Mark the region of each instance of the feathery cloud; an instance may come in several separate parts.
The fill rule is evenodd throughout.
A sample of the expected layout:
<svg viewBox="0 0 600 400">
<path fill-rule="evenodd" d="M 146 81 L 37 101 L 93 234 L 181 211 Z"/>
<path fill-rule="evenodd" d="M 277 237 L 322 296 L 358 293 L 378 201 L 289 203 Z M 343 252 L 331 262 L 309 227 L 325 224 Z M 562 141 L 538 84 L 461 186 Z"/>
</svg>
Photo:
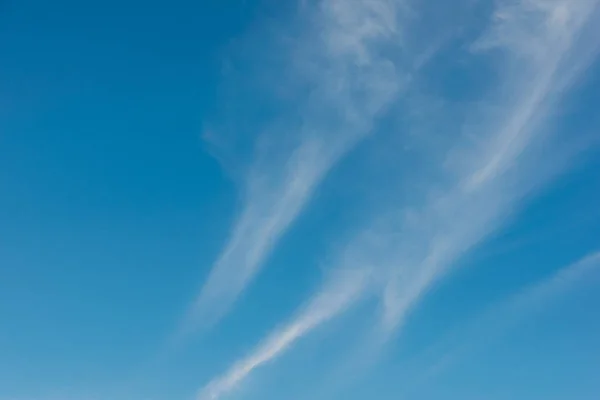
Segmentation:
<svg viewBox="0 0 600 400">
<path fill-rule="evenodd" d="M 310 62 L 304 61 L 297 74 L 307 80 L 313 89 L 299 107 L 301 127 L 291 133 L 299 144 L 286 156 L 276 158 L 288 160 L 280 164 L 256 162 L 244 183 L 245 198 L 242 213 L 235 223 L 230 239 L 216 261 L 183 326 L 182 331 L 193 331 L 199 324 L 208 325 L 215 323 L 225 314 L 259 271 L 274 246 L 301 212 L 328 171 L 343 155 L 369 133 L 374 119 L 383 111 L 398 94 L 406 78 L 400 69 L 380 50 L 381 46 L 395 46 L 394 39 L 398 37 L 398 1 L 328 0 L 318 4 L 311 16 L 309 26 L 296 47 Z M 298 68 L 289 64 L 290 69 Z"/>
<path fill-rule="evenodd" d="M 474 48 L 480 51 L 496 49 L 500 51 L 509 72 L 503 79 L 500 95 L 504 103 L 500 118 L 487 124 L 477 136 L 482 145 L 460 153 L 465 167 L 454 182 L 414 215 L 418 229 L 414 232 L 401 220 L 382 235 L 390 238 L 390 248 L 400 250 L 390 252 L 388 266 L 393 277 L 386 286 L 384 294 L 384 327 L 391 331 L 399 326 L 410 309 L 433 283 L 438 279 L 466 252 L 482 241 L 503 223 L 519 205 L 521 198 L 548 178 L 542 171 L 527 169 L 533 159 L 543 163 L 529 148 L 536 141 L 544 139 L 544 126 L 561 94 L 583 69 L 581 65 L 589 63 L 590 48 L 596 49 L 598 40 L 589 41 L 583 49 L 579 33 L 586 25 L 596 3 L 588 0 L 574 1 L 548 1 L 525 0 L 501 3 L 495 14 L 492 26 Z M 415 257 L 407 257 L 406 248 L 419 249 Z M 571 76 L 571 82 L 565 82 L 563 76 Z M 417 234 L 424 226 L 426 231 L 424 235 Z"/>
<path fill-rule="evenodd" d="M 249 356 L 236 363 L 227 374 L 215 379 L 202 390 L 202 399 L 217 399 L 237 385 L 257 367 L 278 356 L 296 341 L 326 321 L 347 309 L 371 288 L 379 287 L 382 294 L 382 335 L 387 338 L 400 329 L 408 313 L 427 291 L 453 267 L 462 256 L 483 241 L 503 224 L 522 205 L 522 199 L 551 178 L 544 168 L 539 170 L 532 165 L 546 162 L 535 150 L 537 144 L 545 142 L 545 127 L 562 95 L 580 76 L 596 55 L 598 39 L 584 32 L 595 21 L 597 0 L 522 0 L 500 2 L 487 31 L 472 47 L 470 57 L 493 57 L 502 67 L 492 95 L 470 110 L 468 117 L 478 122 L 478 132 L 459 135 L 447 153 L 460 159 L 460 163 L 451 164 L 451 158 L 438 160 L 440 174 L 448 178 L 431 181 L 420 206 L 412 208 L 400 203 L 379 213 L 369 225 L 360 230 L 342 254 L 352 253 L 353 270 L 364 268 L 370 283 L 354 286 L 352 295 L 340 296 L 334 307 L 322 306 L 322 314 L 309 306 L 307 314 L 301 314 L 283 330 L 276 331 Z M 369 52 L 354 35 L 364 39 L 363 32 L 379 32 L 371 26 L 355 31 L 340 28 L 326 37 L 336 39 L 338 54 L 344 55 L 347 48 L 353 49 L 350 53 L 358 65 L 369 59 Z M 333 12 L 342 2 L 324 0 L 325 10 L 334 15 L 341 26 L 357 17 L 351 7 Z M 337 293 L 338 283 L 331 280 L 308 304 L 317 304 L 324 293 Z M 392 4 L 388 2 L 350 1 L 342 4 Z M 343 256 L 333 269 L 344 268 L 349 259 Z M 494 111 L 492 116 L 484 112 L 492 107 Z M 392 67 L 386 59 L 384 71 Z M 409 190 L 398 186 L 398 192 Z M 357 120 L 347 119 L 348 125 Z M 242 278 L 242 287 L 248 278 Z"/>
<path fill-rule="evenodd" d="M 339 314 L 353 303 L 359 299 L 369 285 L 369 275 L 366 271 L 362 270 L 348 270 L 336 275 L 334 279 L 312 298 L 303 311 L 287 325 L 271 334 L 249 355 L 236 362 L 225 374 L 213 380 L 205 387 L 201 391 L 198 396 L 199 400 L 214 400 L 235 389 L 237 385 L 256 369 L 275 359 L 305 334 Z"/>
</svg>

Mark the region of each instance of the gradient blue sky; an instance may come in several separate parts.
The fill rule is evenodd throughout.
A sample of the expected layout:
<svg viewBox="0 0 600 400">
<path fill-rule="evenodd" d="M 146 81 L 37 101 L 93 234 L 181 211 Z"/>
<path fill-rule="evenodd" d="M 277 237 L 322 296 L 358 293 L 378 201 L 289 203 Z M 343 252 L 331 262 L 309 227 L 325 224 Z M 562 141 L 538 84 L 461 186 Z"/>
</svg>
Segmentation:
<svg viewBox="0 0 600 400">
<path fill-rule="evenodd" d="M 600 113 L 600 46 L 600 2 L 596 0 L 370 0 L 72 1 L 6 0 L 0 3 L 0 400 L 170 400 L 323 399 L 595 400 L 600 392 Z"/>
</svg>

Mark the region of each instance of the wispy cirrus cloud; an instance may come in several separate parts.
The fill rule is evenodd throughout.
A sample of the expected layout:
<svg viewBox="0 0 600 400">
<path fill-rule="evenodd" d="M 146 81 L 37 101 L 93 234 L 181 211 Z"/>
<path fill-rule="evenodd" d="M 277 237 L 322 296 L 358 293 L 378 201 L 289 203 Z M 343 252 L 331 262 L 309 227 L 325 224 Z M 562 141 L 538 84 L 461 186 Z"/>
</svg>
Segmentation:
<svg viewBox="0 0 600 400">
<path fill-rule="evenodd" d="M 600 268 L 600 252 L 594 252 L 567 266 L 560 269 L 549 276 L 522 289 L 500 302 L 493 305 L 466 324 L 448 334 L 440 341 L 430 348 L 422 357 L 429 360 L 425 373 L 413 382 L 406 392 L 412 392 L 417 390 L 424 384 L 456 364 L 477 350 L 487 347 L 521 322 L 560 298 L 580 288 L 598 275 Z"/>
<path fill-rule="evenodd" d="M 362 297 L 365 290 L 369 285 L 370 279 L 368 271 L 361 269 L 357 270 L 346 270 L 336 275 L 323 289 L 312 298 L 301 312 L 289 323 L 271 334 L 249 355 L 239 360 L 223 375 L 213 380 L 201 390 L 198 396 L 199 400 L 213 400 L 217 399 L 233 390 L 256 369 L 276 359 L 300 338 L 317 327 L 333 318 Z"/>
<path fill-rule="evenodd" d="M 399 94 L 407 78 L 405 71 L 387 57 L 381 47 L 397 47 L 399 35 L 399 2 L 383 0 L 372 1 L 358 0 L 327 0 L 312 6 L 305 4 L 304 10 L 307 26 L 294 46 L 293 56 L 284 66 L 293 71 L 292 78 L 304 81 L 310 89 L 293 113 L 301 122 L 299 127 L 285 128 L 289 132 L 274 132 L 259 141 L 280 140 L 275 136 L 284 135 L 297 145 L 290 150 L 285 146 L 268 150 L 277 154 L 264 155 L 251 166 L 243 184 L 243 206 L 229 239 L 214 265 L 183 324 L 182 332 L 192 331 L 199 325 L 210 325 L 217 322 L 229 309 L 260 270 L 272 249 L 305 207 L 318 185 L 333 165 L 349 150 L 369 134 L 374 120 Z"/>
<path fill-rule="evenodd" d="M 451 270 L 463 256 L 503 225 L 512 214 L 522 206 L 522 200 L 551 178 L 556 171 L 549 167 L 539 146 L 550 142 L 547 124 L 565 92 L 578 79 L 595 57 L 599 39 L 589 32 L 589 27 L 597 21 L 597 0 L 523 0 L 498 2 L 488 29 L 463 57 L 490 58 L 498 67 L 494 89 L 486 92 L 486 97 L 468 109 L 465 118 L 475 127 L 457 134 L 443 157 L 437 159 L 438 178 L 418 186 L 426 188 L 419 205 L 411 206 L 398 201 L 395 206 L 385 208 L 373 218 L 372 224 L 364 226 L 341 254 L 352 253 L 353 265 L 364 269 L 369 277 L 367 284 L 357 285 L 351 295 L 338 297 L 334 307 L 323 307 L 327 312 L 322 314 L 310 307 L 287 325 L 288 329 L 277 330 L 247 357 L 243 358 L 221 377 L 217 377 L 202 390 L 202 399 L 216 399 L 242 382 L 254 369 L 275 358 L 306 334 L 347 309 L 374 288 L 380 287 L 382 303 L 381 332 L 386 339 L 402 327 L 408 313 L 435 283 Z M 337 293 L 339 282 L 331 281 L 307 303 L 312 305 L 326 293 Z M 343 256 L 333 269 L 343 269 L 348 258 Z M 362 60 L 362 50 L 355 53 L 355 62 Z M 399 186 L 397 193 L 413 189 Z M 338 5 L 342 3 L 323 1 L 324 5 Z M 340 43 L 354 43 L 349 38 Z"/>
<path fill-rule="evenodd" d="M 410 226 L 404 218 L 391 225 L 381 236 L 389 238 L 388 269 L 393 277 L 385 287 L 383 323 L 386 329 L 392 331 L 401 325 L 408 311 L 438 278 L 443 276 L 457 260 L 503 224 L 520 205 L 522 198 L 551 177 L 546 166 L 548 161 L 535 151 L 536 146 L 547 139 L 548 127 L 544 125 L 563 94 L 589 63 L 598 46 L 598 39 L 580 35 L 594 15 L 596 1 L 548 1 L 524 0 L 499 3 L 487 32 L 472 47 L 477 51 L 495 51 L 505 70 L 496 94 L 491 102 L 500 112 L 482 125 L 475 137 L 476 144 L 467 143 L 459 152 L 461 159 L 458 175 L 420 208 L 412 212 Z"/>
</svg>

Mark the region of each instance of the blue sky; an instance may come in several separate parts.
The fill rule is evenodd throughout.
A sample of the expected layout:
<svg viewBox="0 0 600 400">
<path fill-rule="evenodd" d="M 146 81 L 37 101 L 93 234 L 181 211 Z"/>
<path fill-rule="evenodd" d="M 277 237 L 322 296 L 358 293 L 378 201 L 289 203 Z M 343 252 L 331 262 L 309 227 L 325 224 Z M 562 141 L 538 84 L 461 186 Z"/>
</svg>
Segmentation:
<svg viewBox="0 0 600 400">
<path fill-rule="evenodd" d="M 596 110 L 600 100 L 600 2 L 596 0 L 329 0 L 115 1 L 93 2 L 20 0 L 3 2 L 0 7 L 0 400 L 61 400 L 430 399 L 593 400 L 600 391 L 600 319 L 596 316 L 600 302 L 600 116 Z"/>
</svg>

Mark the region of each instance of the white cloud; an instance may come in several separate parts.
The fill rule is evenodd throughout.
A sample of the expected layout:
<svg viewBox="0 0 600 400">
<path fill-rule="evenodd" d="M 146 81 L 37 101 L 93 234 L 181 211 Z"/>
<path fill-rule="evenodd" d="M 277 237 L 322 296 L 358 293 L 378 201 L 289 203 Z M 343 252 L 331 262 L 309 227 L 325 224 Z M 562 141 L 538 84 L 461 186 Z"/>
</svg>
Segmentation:
<svg viewBox="0 0 600 400">
<path fill-rule="evenodd" d="M 499 3 L 491 27 L 473 47 L 472 57 L 495 57 L 503 72 L 493 96 L 470 109 L 470 117 L 477 121 L 478 132 L 470 135 L 459 135 L 449 153 L 461 160 L 456 168 L 450 169 L 447 162 L 439 160 L 440 174 L 452 177 L 423 184 L 429 188 L 419 206 L 410 208 L 401 203 L 378 214 L 371 225 L 361 230 L 342 253 L 344 257 L 332 269 L 345 268 L 350 261 L 353 271 L 363 269 L 372 279 L 337 297 L 333 305 L 310 306 L 287 326 L 271 335 L 249 356 L 235 363 L 228 373 L 212 381 L 202 392 L 202 399 L 216 399 L 236 386 L 257 367 L 279 356 L 297 340 L 355 303 L 366 290 L 376 286 L 382 292 L 382 334 L 387 338 L 402 327 L 408 313 L 434 283 L 450 270 L 462 256 L 499 228 L 520 205 L 523 198 L 549 179 L 549 175 L 535 167 L 537 162 L 547 162 L 536 153 L 534 144 L 544 141 L 545 125 L 565 90 L 580 76 L 595 54 L 598 39 L 580 35 L 590 22 L 596 2 L 589 0 L 525 0 Z M 337 56 L 353 58 L 356 62 L 344 65 L 342 69 L 374 63 L 362 77 L 369 84 L 360 83 L 364 88 L 385 86 L 383 80 L 371 76 L 387 76 L 375 72 L 393 70 L 388 59 L 375 64 L 365 38 L 386 37 L 378 31 L 390 25 L 385 18 L 376 19 L 381 27 L 372 27 L 371 15 L 387 14 L 381 7 L 393 2 L 364 1 L 325 1 L 325 15 L 337 22 L 338 29 L 326 36 L 335 46 Z M 377 88 L 360 104 L 345 92 L 334 91 L 333 86 L 326 86 L 338 95 L 344 110 L 354 116 L 357 109 L 376 110 L 389 101 L 392 96 Z M 293 218 L 289 216 L 283 226 L 273 222 L 268 234 L 259 234 L 267 244 L 260 251 L 246 252 L 258 260 L 237 286 L 243 287 L 264 257 L 274 238 L 278 237 Z M 308 197 L 312 187 L 331 164 L 327 161 L 318 173 L 308 174 L 312 179 L 299 178 L 310 188 L 298 191 Z M 325 293 L 339 293 L 339 282 L 331 281 L 308 304 L 320 304 Z M 375 111 L 346 119 L 347 123 L 370 121 Z M 319 154 L 324 143 L 318 138 L 309 154 Z M 302 157 L 295 172 L 303 176 L 306 157 Z M 357 3 L 374 8 L 340 8 L 344 4 Z M 312 155 L 312 160 L 332 160 L 336 158 Z M 304 203 L 304 199 L 293 210 L 294 218 Z M 491 107 L 495 110 L 492 117 L 482 111 Z M 364 27 L 356 23 L 356 18 L 366 22 Z M 398 192 L 406 192 L 410 188 L 398 187 Z M 393 29 L 384 29 L 385 35 L 392 34 Z M 250 218 L 246 225 L 251 228 L 254 219 Z M 345 26 L 361 27 L 353 31 Z M 344 80 L 354 76 L 342 74 Z M 385 100 L 375 101 L 381 95 Z M 224 266 L 217 270 L 228 271 Z"/>
<path fill-rule="evenodd" d="M 394 277 L 386 286 L 384 294 L 384 325 L 390 332 L 399 326 L 410 309 L 433 283 L 442 276 L 464 253 L 483 240 L 503 223 L 518 206 L 523 195 L 549 177 L 531 167 L 531 159 L 544 163 L 548 161 L 536 158 L 530 149 L 533 142 L 543 139 L 546 122 L 566 86 L 562 76 L 577 77 L 572 71 L 582 71 L 581 64 L 589 62 L 589 48 L 581 48 L 578 35 L 587 22 L 596 1 L 541 1 L 525 0 L 501 3 L 492 26 L 476 47 L 481 50 L 499 47 L 509 73 L 504 77 L 499 96 L 504 102 L 500 117 L 483 125 L 477 139 L 482 144 L 461 153 L 463 169 L 454 183 L 431 200 L 417 212 L 418 230 L 408 229 L 403 219 L 389 227 L 390 231 L 381 235 L 391 237 L 390 248 L 399 250 L 390 252 L 386 267 Z M 595 48 L 598 40 L 586 44 Z M 408 257 L 407 248 L 412 249 Z"/>
<path fill-rule="evenodd" d="M 318 293 L 314 297 L 307 305 L 305 309 L 292 321 L 270 335 L 254 350 L 247 356 L 238 361 L 223 375 L 213 380 L 200 391 L 198 398 L 202 400 L 215 400 L 233 390 L 256 369 L 278 357 L 294 343 L 303 336 L 320 325 L 326 322 L 343 311 L 353 303 L 359 299 L 369 285 L 369 274 L 364 270 L 346 270 L 338 275 Z"/>
<path fill-rule="evenodd" d="M 398 94 L 405 80 L 404 73 L 377 48 L 382 45 L 395 46 L 392 39 L 398 36 L 397 1 L 377 0 L 328 0 L 319 3 L 304 37 L 297 46 L 303 58 L 302 67 L 288 65 L 290 69 L 299 68 L 297 76 L 307 79 L 313 89 L 300 108 L 302 126 L 292 133 L 300 144 L 287 156 L 278 154 L 273 158 L 289 160 L 281 164 L 259 162 L 252 167 L 245 184 L 245 198 L 241 214 L 236 222 L 229 240 L 213 267 L 182 328 L 182 332 L 193 331 L 198 325 L 215 323 L 224 315 L 260 270 L 265 260 L 280 238 L 302 211 L 320 182 L 339 158 L 370 132 L 374 118 L 385 109 Z"/>
</svg>

